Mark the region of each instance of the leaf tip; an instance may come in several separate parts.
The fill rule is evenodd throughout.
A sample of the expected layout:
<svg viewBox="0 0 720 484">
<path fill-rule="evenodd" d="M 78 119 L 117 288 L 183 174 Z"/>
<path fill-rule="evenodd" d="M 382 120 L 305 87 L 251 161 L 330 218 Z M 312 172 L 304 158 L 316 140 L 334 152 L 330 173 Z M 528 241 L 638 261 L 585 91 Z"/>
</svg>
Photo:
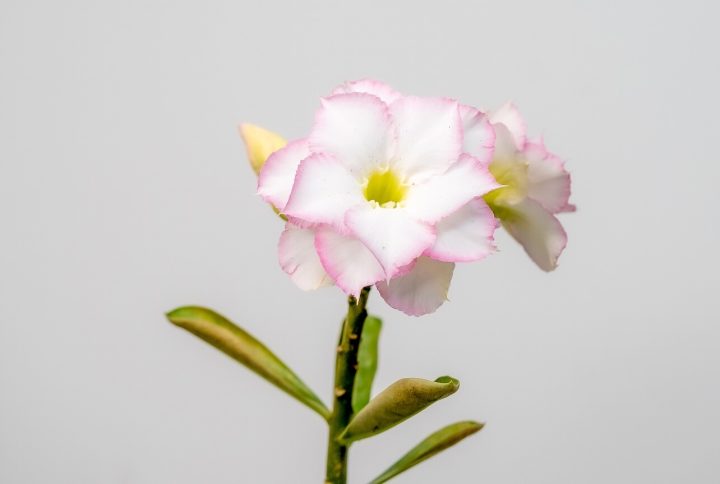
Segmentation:
<svg viewBox="0 0 720 484">
<path fill-rule="evenodd" d="M 445 376 L 438 377 L 435 381 L 437 383 L 445 384 L 449 385 L 452 389 L 452 393 L 456 392 L 459 388 L 460 384 L 459 380 L 453 377 L 445 375 Z"/>
<path fill-rule="evenodd" d="M 196 306 L 181 306 L 165 313 L 166 318 L 172 323 L 178 326 L 183 327 L 186 325 L 187 321 L 200 312 L 207 311 L 203 308 Z"/>
<path fill-rule="evenodd" d="M 467 421 L 466 423 L 468 431 L 468 435 L 475 433 L 483 429 L 486 423 L 482 422 L 472 421 Z"/>
<path fill-rule="evenodd" d="M 165 316 L 168 320 L 174 324 L 176 324 L 176 322 L 179 318 L 183 311 L 184 307 L 181 307 L 165 312 Z"/>
</svg>

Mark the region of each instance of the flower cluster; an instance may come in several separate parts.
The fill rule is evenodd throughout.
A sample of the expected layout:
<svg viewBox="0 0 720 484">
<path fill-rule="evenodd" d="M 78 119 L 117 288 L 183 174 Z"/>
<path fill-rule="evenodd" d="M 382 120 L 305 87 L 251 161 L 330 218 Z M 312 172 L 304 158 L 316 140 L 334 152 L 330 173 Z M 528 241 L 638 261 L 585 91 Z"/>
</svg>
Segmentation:
<svg viewBox="0 0 720 484">
<path fill-rule="evenodd" d="M 413 316 L 433 312 L 445 301 L 456 262 L 480 261 L 495 250 L 493 235 L 499 220 L 542 270 L 553 270 L 566 243 L 566 234 L 553 214 L 569 210 L 570 180 L 561 160 L 546 150 L 542 141 L 528 141 L 523 119 L 511 103 L 491 114 L 449 99 L 407 96 L 376 80 L 348 81 L 322 100 L 309 136 L 282 145 L 278 136 L 251 125 L 240 126 L 253 167 L 259 170 L 258 193 L 281 214 L 287 223 L 279 243 L 279 263 L 301 289 L 309 290 L 334 284 L 350 295 L 358 295 L 362 287 L 374 285 L 389 305 Z"/>
</svg>

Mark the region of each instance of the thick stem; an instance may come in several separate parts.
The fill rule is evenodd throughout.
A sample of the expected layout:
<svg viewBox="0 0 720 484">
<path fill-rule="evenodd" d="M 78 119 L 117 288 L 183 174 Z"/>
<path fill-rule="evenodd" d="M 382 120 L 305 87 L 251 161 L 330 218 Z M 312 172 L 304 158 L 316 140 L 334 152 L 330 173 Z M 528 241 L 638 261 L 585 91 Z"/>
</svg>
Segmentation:
<svg viewBox="0 0 720 484">
<path fill-rule="evenodd" d="M 329 425 L 329 432 L 326 474 L 326 484 L 346 484 L 348 447 L 338 442 L 338 437 L 348 423 L 352 415 L 352 396 L 355 377 L 357 370 L 357 355 L 363 327 L 367 314 L 365 307 L 370 290 L 367 286 L 361 292 L 358 299 L 351 296 L 348 300 L 348 311 L 343 323 L 339 341 L 337 348 L 332 412 L 328 421 Z"/>
</svg>

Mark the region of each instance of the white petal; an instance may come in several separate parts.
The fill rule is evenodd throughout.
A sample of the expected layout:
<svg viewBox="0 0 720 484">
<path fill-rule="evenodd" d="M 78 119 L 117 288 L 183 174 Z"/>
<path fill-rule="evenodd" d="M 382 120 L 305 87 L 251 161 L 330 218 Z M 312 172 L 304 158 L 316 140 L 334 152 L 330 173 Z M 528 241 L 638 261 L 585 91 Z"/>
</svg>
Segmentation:
<svg viewBox="0 0 720 484">
<path fill-rule="evenodd" d="M 322 99 L 322 106 L 317 112 L 315 125 L 309 138 L 311 151 L 331 154 L 360 179 L 379 164 L 386 164 L 394 141 L 394 131 L 387 105 L 376 96 L 364 93 L 350 93 L 348 94 L 338 94 Z"/>
<path fill-rule="evenodd" d="M 420 257 L 412 270 L 405 274 L 392 279 L 389 283 L 379 281 L 376 285 L 381 295 L 390 306 L 412 316 L 419 316 L 433 312 L 447 300 L 447 294 L 452 277 L 455 264 L 446 262 L 435 261 L 427 257 Z"/>
<path fill-rule="evenodd" d="M 364 206 L 348 212 L 345 221 L 347 226 L 370 250 L 382 265 L 385 271 L 386 279 L 392 278 L 403 267 L 410 263 L 427 249 L 435 241 L 435 233 L 431 226 L 414 219 L 405 210 L 398 208 L 388 208 Z"/>
<path fill-rule="evenodd" d="M 430 223 L 434 223 L 455 211 L 473 199 L 479 197 L 500 186 L 484 164 L 467 154 L 462 154 L 457 162 L 450 166 L 448 170 L 441 175 L 435 176 L 423 183 L 411 187 L 404 202 L 404 206 L 413 217 Z"/>
<path fill-rule="evenodd" d="M 437 260 L 452 262 L 467 262 L 481 260 L 495 251 L 494 234 L 498 223 L 492 211 L 482 199 L 477 199 L 470 202 L 449 216 L 443 219 L 436 224 L 437 237 L 433 246 L 426 251 L 425 255 Z"/>
<path fill-rule="evenodd" d="M 511 102 L 507 102 L 497 110 L 489 114 L 491 124 L 503 124 L 510 132 L 518 149 L 522 149 L 526 141 L 527 134 L 526 123 L 516 106 Z"/>
<path fill-rule="evenodd" d="M 258 181 L 258 193 L 262 198 L 276 207 L 281 212 L 284 208 L 290 195 L 298 166 L 302 160 L 310 155 L 306 139 L 300 139 L 289 143 L 284 147 L 270 155 L 260 171 Z"/>
<path fill-rule="evenodd" d="M 392 165 L 410 182 L 420 182 L 434 175 L 442 173 L 459 158 L 462 147 L 462 125 L 460 120 L 458 103 L 452 100 L 437 98 L 403 97 L 391 105 L 392 114 L 397 130 L 397 149 Z"/>
<path fill-rule="evenodd" d="M 299 288 L 303 290 L 312 290 L 332 284 L 332 281 L 324 269 L 314 246 L 315 234 L 313 230 L 299 228 L 291 224 L 286 224 L 286 227 L 280 238 L 278 248 L 279 261 L 282 268 Z"/>
<path fill-rule="evenodd" d="M 511 160 L 517 157 L 519 152 L 511 133 L 505 125 L 500 123 L 492 125 L 495 135 L 495 140 L 493 156 L 493 160 Z"/>
<path fill-rule="evenodd" d="M 348 81 L 333 90 L 332 94 L 337 94 L 357 92 L 371 94 L 376 96 L 382 100 L 385 104 L 389 105 L 401 97 L 401 94 L 385 83 L 371 79 L 362 79 L 355 81 Z"/>
<path fill-rule="evenodd" d="M 345 236 L 329 227 L 318 228 L 315 239 L 315 246 L 324 268 L 335 282 L 346 294 L 358 296 L 362 288 L 371 285 L 385 277 L 384 270 L 373 254 L 358 240 L 351 236 Z"/>
<path fill-rule="evenodd" d="M 550 213 L 538 203 L 530 199 L 526 199 L 520 203 L 509 208 L 504 208 L 508 211 L 501 219 L 502 224 L 506 229 L 523 247 L 532 260 L 542 269 L 546 271 L 554 270 L 557 266 L 557 260 L 565 247 L 567 242 L 567 236 L 562 226 L 555 216 Z"/>
<path fill-rule="evenodd" d="M 568 202 L 571 191 L 571 183 L 570 174 L 565 170 L 563 161 L 545 149 L 544 144 L 540 142 L 528 142 L 523 151 L 528 163 L 528 196 L 537 201 L 546 209 L 552 213 L 557 213 L 563 211 L 570 211 L 574 209 Z"/>
<path fill-rule="evenodd" d="M 303 160 L 298 168 L 294 185 L 289 199 L 284 211 L 288 216 L 312 223 L 327 223 L 342 229 L 345 213 L 351 208 L 359 204 L 366 204 L 360 185 L 344 165 L 330 156 L 316 153 Z"/>
<path fill-rule="evenodd" d="M 495 133 L 486 115 L 482 112 L 469 106 L 464 105 L 460 105 L 460 114 L 463 127 L 463 152 L 468 153 L 484 163 L 490 163 L 492 157 L 495 140 Z"/>
</svg>

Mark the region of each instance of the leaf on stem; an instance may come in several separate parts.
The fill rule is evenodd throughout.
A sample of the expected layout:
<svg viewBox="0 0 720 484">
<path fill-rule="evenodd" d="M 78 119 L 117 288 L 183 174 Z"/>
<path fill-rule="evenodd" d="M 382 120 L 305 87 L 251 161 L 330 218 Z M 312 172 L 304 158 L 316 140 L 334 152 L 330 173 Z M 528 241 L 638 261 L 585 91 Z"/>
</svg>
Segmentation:
<svg viewBox="0 0 720 484">
<path fill-rule="evenodd" d="M 462 421 L 447 426 L 430 435 L 407 453 L 384 472 L 373 480 L 370 484 L 382 484 L 401 473 L 439 453 L 482 429 L 484 424 L 472 421 Z"/>
<path fill-rule="evenodd" d="M 368 316 L 365 320 L 361 336 L 358 354 L 358 369 L 355 377 L 352 398 L 352 404 L 353 412 L 356 413 L 366 406 L 370 399 L 371 391 L 374 378 L 377 370 L 378 354 L 378 343 L 382 325 L 382 320 L 373 316 Z"/>
<path fill-rule="evenodd" d="M 219 314 L 209 309 L 193 306 L 179 308 L 167 313 L 167 318 L 174 324 L 192 333 L 247 367 L 319 414 L 325 419 L 329 418 L 330 412 L 324 404 L 306 384 L 274 354 L 264 345 L 254 337 Z"/>
<path fill-rule="evenodd" d="M 456 392 L 459 387 L 459 381 L 449 376 L 443 376 L 434 381 L 415 378 L 406 378 L 397 381 L 381 392 L 353 417 L 348 425 L 339 437 L 340 442 L 348 443 L 373 436 L 391 428 L 421 411 L 433 403 Z"/>
</svg>

